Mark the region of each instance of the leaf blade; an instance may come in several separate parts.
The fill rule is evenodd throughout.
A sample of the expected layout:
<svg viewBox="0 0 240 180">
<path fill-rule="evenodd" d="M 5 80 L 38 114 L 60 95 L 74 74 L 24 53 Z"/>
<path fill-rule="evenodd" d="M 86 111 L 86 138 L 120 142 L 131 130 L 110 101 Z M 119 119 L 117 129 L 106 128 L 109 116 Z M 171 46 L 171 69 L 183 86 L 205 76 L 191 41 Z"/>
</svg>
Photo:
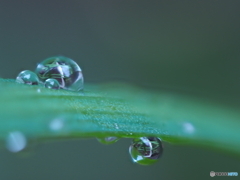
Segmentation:
<svg viewBox="0 0 240 180">
<path fill-rule="evenodd" d="M 227 151 L 239 155 L 240 153 L 240 136 L 238 132 L 240 127 L 240 113 L 237 107 L 231 107 L 192 97 L 162 92 L 157 93 L 144 91 L 138 88 L 126 85 L 110 85 L 86 86 L 87 91 L 83 93 L 78 93 L 61 90 L 51 90 L 38 86 L 32 86 L 17 84 L 12 80 L 0 79 L 0 95 L 1 99 L 0 110 L 0 117 L 1 121 L 0 132 L 0 138 L 3 140 L 9 132 L 16 130 L 23 132 L 29 139 L 45 139 L 87 137 L 101 137 L 114 135 L 120 137 L 157 136 L 168 142 L 204 146 Z M 56 130 L 51 129 L 51 122 L 54 120 L 59 120 L 63 127 Z"/>
</svg>

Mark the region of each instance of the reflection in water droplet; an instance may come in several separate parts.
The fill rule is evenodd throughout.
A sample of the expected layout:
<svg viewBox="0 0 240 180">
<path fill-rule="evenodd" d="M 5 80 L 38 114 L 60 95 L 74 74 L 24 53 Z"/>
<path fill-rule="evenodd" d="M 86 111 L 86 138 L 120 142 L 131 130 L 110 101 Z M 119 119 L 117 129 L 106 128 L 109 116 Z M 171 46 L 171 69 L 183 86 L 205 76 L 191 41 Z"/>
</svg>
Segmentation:
<svg viewBox="0 0 240 180">
<path fill-rule="evenodd" d="M 42 82 L 50 78 L 55 79 L 59 82 L 60 86 L 60 88 L 73 91 L 79 91 L 83 89 L 83 77 L 81 69 L 76 62 L 69 58 L 61 56 L 55 56 L 57 57 L 52 57 L 45 60 L 38 64 L 37 69 L 36 67 L 36 72 L 39 78 Z"/>
<path fill-rule="evenodd" d="M 21 72 L 20 72 L 16 78 L 16 82 L 19 83 L 31 85 L 38 85 L 39 81 L 39 79 L 37 75 L 33 72 L 29 70 L 25 70 Z"/>
<path fill-rule="evenodd" d="M 26 147 L 27 143 L 26 136 L 25 138 L 24 134 L 18 131 L 13 131 L 15 132 L 10 132 L 6 140 L 6 146 L 9 151 L 14 152 L 18 152 L 22 150 Z"/>
<path fill-rule="evenodd" d="M 62 119 L 55 119 L 51 121 L 49 125 L 49 128 L 53 131 L 57 131 L 61 130 L 64 126 L 64 123 Z"/>
<path fill-rule="evenodd" d="M 105 137 L 103 138 L 97 138 L 98 141 L 103 144 L 108 144 L 106 145 L 111 144 L 112 144 L 118 141 L 120 138 L 116 137 Z"/>
<path fill-rule="evenodd" d="M 46 80 L 44 84 L 45 87 L 51 89 L 60 89 L 60 85 L 58 81 L 56 79 L 52 79 L 50 78 Z"/>
<path fill-rule="evenodd" d="M 157 162 L 163 152 L 163 147 L 160 138 L 154 137 L 143 137 L 139 138 L 133 139 L 133 141 L 129 148 L 129 152 L 132 159 L 135 162 L 142 165 L 149 165 Z"/>
</svg>

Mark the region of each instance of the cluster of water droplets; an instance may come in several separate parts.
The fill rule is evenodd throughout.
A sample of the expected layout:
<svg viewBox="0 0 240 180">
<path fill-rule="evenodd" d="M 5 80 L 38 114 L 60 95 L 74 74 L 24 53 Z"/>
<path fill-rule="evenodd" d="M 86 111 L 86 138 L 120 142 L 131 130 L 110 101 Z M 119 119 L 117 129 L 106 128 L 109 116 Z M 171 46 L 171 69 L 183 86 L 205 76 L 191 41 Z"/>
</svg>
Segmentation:
<svg viewBox="0 0 240 180">
<path fill-rule="evenodd" d="M 71 59 L 63 56 L 54 56 L 56 57 L 51 57 L 44 60 L 37 65 L 35 72 L 28 70 L 21 71 L 16 78 L 16 82 L 21 84 L 34 85 L 38 85 L 43 86 L 50 89 L 57 89 L 55 90 L 62 89 L 72 91 L 79 91 L 83 90 L 84 82 L 82 71 L 77 63 Z M 12 131 L 7 135 L 6 142 L 6 148 L 10 151 L 15 153 L 20 152 L 26 149 L 27 143 L 27 138 L 22 132 L 18 131 Z M 50 130 L 55 131 L 61 130 L 63 126 L 63 121 L 58 119 L 54 119 L 50 124 Z M 41 92 L 41 89 L 38 89 L 38 92 Z"/>
<path fill-rule="evenodd" d="M 62 56 L 57 56 L 55 57 L 51 57 L 42 61 L 42 62 L 37 65 L 35 72 L 33 72 L 29 70 L 25 70 L 19 73 L 16 79 L 16 82 L 24 84 L 33 85 L 44 85 L 44 87 L 52 89 L 63 89 L 73 91 L 78 91 L 83 90 L 84 82 L 82 71 L 78 64 L 76 62 L 69 58 Z"/>
<path fill-rule="evenodd" d="M 46 88 L 53 89 L 63 89 L 73 91 L 78 91 L 83 90 L 83 82 L 84 84 L 83 75 L 81 69 L 77 63 L 71 59 L 63 56 L 57 56 L 46 59 L 37 65 L 35 72 L 29 70 L 25 70 L 19 73 L 16 79 L 17 83 L 32 85 L 42 85 Z M 132 140 L 132 142 L 129 148 L 129 153 L 133 162 L 143 165 L 149 165 L 157 162 L 161 156 L 163 152 L 163 147 L 160 138 L 156 137 L 140 137 Z M 14 131 L 9 133 L 6 142 L 6 146 L 9 151 L 14 152 L 19 152 L 26 148 L 27 143 L 27 139 L 24 134 L 18 131 Z M 50 124 L 50 129 L 53 131 L 58 131 L 62 129 L 64 125 L 63 124 L 64 122 L 60 119 L 54 119 Z M 98 141 L 103 144 L 112 144 L 117 142 L 121 138 L 113 136 L 97 138 Z"/>
</svg>

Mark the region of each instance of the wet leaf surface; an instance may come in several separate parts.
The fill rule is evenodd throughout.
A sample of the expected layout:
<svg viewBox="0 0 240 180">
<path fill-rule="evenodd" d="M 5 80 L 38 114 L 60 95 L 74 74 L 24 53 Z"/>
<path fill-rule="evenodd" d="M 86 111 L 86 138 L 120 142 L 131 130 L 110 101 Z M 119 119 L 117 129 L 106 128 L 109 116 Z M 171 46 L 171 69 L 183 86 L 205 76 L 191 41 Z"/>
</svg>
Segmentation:
<svg viewBox="0 0 240 180">
<path fill-rule="evenodd" d="M 34 140 L 42 142 L 58 139 L 92 137 L 113 137 L 126 138 L 145 137 L 149 136 L 154 137 L 160 137 L 163 141 L 178 144 L 196 145 L 202 147 L 212 148 L 216 150 L 228 152 L 240 156 L 240 112 L 237 107 L 224 105 L 203 99 L 171 93 L 146 91 L 136 87 L 122 84 L 86 85 L 84 92 L 74 92 L 63 90 L 58 90 L 48 89 L 41 86 L 34 86 L 15 83 L 15 80 L 4 79 L 0 79 L 0 96 L 1 100 L 0 107 L 0 136 L 2 143 L 7 138 L 9 133 L 17 131 L 23 133 L 28 140 Z"/>
</svg>

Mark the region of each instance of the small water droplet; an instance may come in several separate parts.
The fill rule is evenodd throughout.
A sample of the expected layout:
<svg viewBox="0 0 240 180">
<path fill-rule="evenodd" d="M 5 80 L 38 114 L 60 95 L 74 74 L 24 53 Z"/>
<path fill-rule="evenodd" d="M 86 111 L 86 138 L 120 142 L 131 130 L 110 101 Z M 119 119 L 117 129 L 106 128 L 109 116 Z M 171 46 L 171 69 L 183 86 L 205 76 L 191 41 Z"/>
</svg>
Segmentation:
<svg viewBox="0 0 240 180">
<path fill-rule="evenodd" d="M 111 137 L 97 138 L 98 141 L 103 144 L 108 144 L 106 145 L 111 144 L 112 144 L 118 141 L 120 138 L 112 136 L 113 137 Z"/>
<path fill-rule="evenodd" d="M 51 89 L 60 89 L 60 85 L 58 81 L 55 79 L 50 78 L 46 80 L 44 84 L 45 87 Z"/>
<path fill-rule="evenodd" d="M 62 119 L 57 119 L 59 118 L 52 120 L 49 125 L 49 128 L 53 131 L 57 131 L 61 130 L 64 126 L 64 123 Z"/>
<path fill-rule="evenodd" d="M 24 134 L 18 131 L 12 131 L 14 132 L 10 132 L 7 137 L 6 142 L 6 146 L 8 150 L 15 153 L 20 151 L 24 149 L 26 147 L 27 143 L 26 136 L 25 138 Z"/>
<path fill-rule="evenodd" d="M 39 79 L 37 75 L 33 72 L 29 70 L 25 70 L 21 72 L 20 72 L 16 78 L 16 82 L 19 83 L 31 85 L 38 85 L 39 81 Z"/>
<path fill-rule="evenodd" d="M 60 86 L 60 88 L 72 91 L 79 91 L 83 89 L 83 82 L 84 82 L 82 73 L 81 69 L 76 62 L 69 58 L 62 56 L 55 56 L 57 57 L 52 57 L 45 60 L 38 64 L 37 69 L 36 67 L 36 72 L 40 80 L 40 81 L 45 82 L 45 80 L 50 79 L 48 78 L 55 79 L 59 82 Z"/>
<path fill-rule="evenodd" d="M 187 122 L 186 122 L 184 123 L 183 124 L 183 129 L 186 133 L 191 134 L 195 132 L 195 128 L 191 123 Z"/>
<path fill-rule="evenodd" d="M 114 123 L 115 128 L 118 129 L 119 129 L 119 128 L 117 123 Z"/>
<path fill-rule="evenodd" d="M 163 147 L 160 138 L 154 137 L 142 137 L 134 139 L 133 140 L 133 141 L 129 148 L 129 152 L 132 159 L 135 162 L 142 165 L 149 165 L 157 162 L 163 152 Z"/>
</svg>

